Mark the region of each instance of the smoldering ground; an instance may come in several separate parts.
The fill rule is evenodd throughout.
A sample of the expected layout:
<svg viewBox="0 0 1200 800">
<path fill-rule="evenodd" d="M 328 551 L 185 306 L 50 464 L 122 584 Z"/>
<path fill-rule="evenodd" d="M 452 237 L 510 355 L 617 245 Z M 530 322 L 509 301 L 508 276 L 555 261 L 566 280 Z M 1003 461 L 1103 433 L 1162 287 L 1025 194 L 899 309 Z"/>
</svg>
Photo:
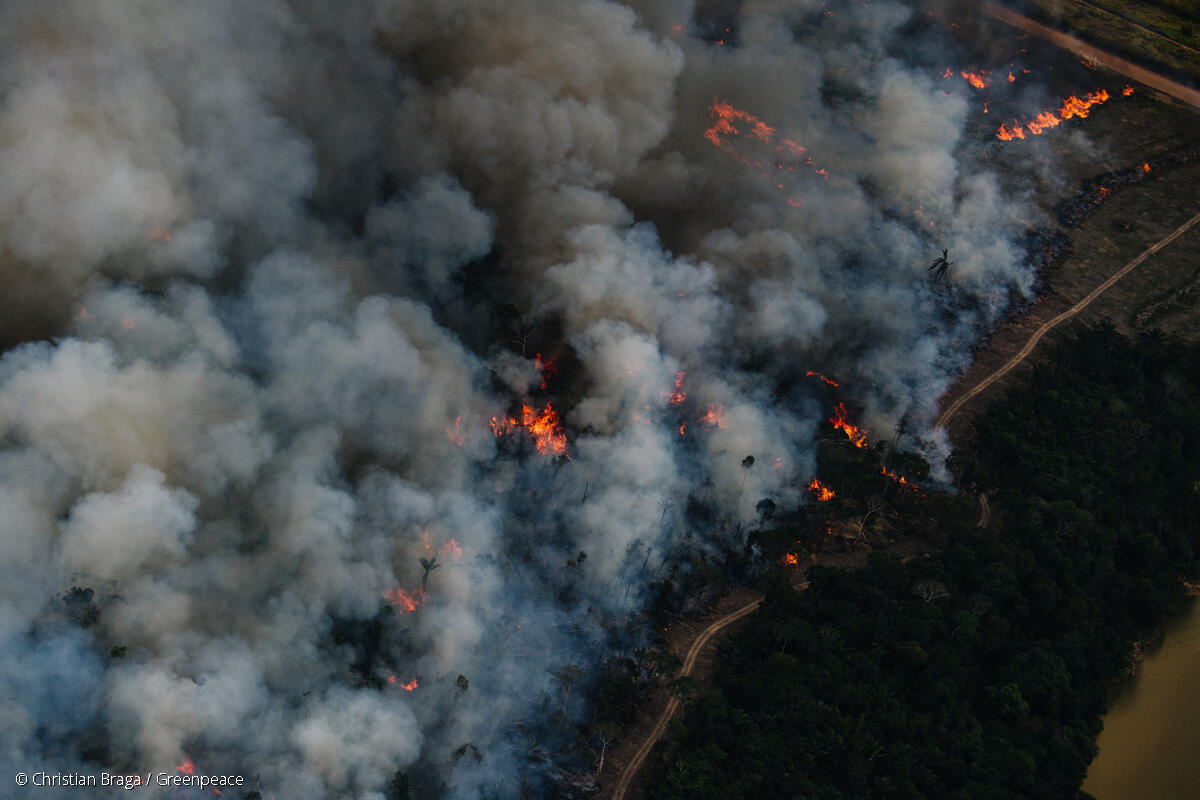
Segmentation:
<svg viewBox="0 0 1200 800">
<path fill-rule="evenodd" d="M 732 548 L 761 498 L 794 509 L 815 469 L 814 433 L 828 409 L 805 369 L 836 375 L 866 427 L 888 439 L 902 419 L 920 432 L 978 329 L 1001 310 L 996 290 L 1026 290 L 1032 278 L 1014 241 L 1032 217 L 963 146 L 966 106 L 911 57 L 914 42 L 945 44 L 902 2 L 847 4 L 828 16 L 820 3 L 743 3 L 722 46 L 689 3 L 380 0 L 337 7 L 315 2 L 71 2 L 7 3 L 0 12 L 0 333 L 8 347 L 0 363 L 3 610 L 4 765 L 14 772 L 171 769 L 191 756 L 198 770 L 247 775 L 274 797 L 378 797 L 401 768 L 452 798 L 551 791 L 562 722 L 586 717 L 585 692 L 565 690 L 563 668 L 590 670 L 605 653 L 642 642 L 621 626 L 644 605 L 650 573 L 672 552 Z M 706 138 L 715 101 L 727 102 L 772 128 L 772 141 L 733 136 L 727 149 Z M 559 414 L 566 455 L 541 452 L 522 408 Z M 931 285 L 927 261 L 944 246 L 958 257 L 950 286 Z M 772 149 L 785 139 L 800 146 L 825 175 Z M 686 514 L 690 500 L 708 510 L 704 524 Z"/>
</svg>

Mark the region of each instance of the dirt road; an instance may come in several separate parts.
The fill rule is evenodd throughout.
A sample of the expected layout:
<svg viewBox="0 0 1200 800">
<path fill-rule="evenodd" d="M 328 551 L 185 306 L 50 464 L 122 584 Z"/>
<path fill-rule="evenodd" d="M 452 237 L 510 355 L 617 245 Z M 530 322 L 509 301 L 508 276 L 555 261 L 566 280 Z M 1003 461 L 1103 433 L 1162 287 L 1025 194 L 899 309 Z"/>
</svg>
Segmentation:
<svg viewBox="0 0 1200 800">
<path fill-rule="evenodd" d="M 1076 315 L 1090 304 L 1105 291 L 1159 250 L 1166 246 L 1200 222 L 1200 212 L 1168 235 L 1154 244 L 1120 269 L 1073 306 L 1036 329 L 1024 346 L 1006 363 L 959 397 L 941 413 L 935 424 L 935 428 L 945 428 L 950 419 L 969 401 L 1017 366 L 1031 354 L 1038 343 L 1050 330 Z"/>
<path fill-rule="evenodd" d="M 623 800 L 635 776 L 646 758 L 665 730 L 667 725 L 678 709 L 680 704 L 678 698 L 672 697 L 656 722 L 653 728 L 622 772 L 610 800 Z M 683 677 L 690 675 L 702 650 L 719 631 L 756 610 L 762 602 L 762 598 L 758 598 L 714 621 L 693 642 L 686 655 L 680 673 Z"/>
<path fill-rule="evenodd" d="M 1070 51 L 1096 65 L 1129 78 L 1158 91 L 1182 101 L 1196 108 L 1200 108 L 1200 92 L 1164 77 L 1124 59 L 1120 58 L 1067 34 L 1032 20 L 989 0 L 983 0 L 978 7 L 983 13 Z"/>
</svg>

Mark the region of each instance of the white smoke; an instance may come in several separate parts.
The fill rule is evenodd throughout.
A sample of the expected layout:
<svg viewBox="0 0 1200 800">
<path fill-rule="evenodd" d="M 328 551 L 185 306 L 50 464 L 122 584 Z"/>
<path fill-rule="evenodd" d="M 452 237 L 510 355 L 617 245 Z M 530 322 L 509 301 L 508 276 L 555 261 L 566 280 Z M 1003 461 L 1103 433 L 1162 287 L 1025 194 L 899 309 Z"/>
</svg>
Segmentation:
<svg viewBox="0 0 1200 800">
<path fill-rule="evenodd" d="M 735 550 L 761 498 L 794 510 L 813 471 L 822 394 L 795 379 L 809 368 L 836 375 L 871 430 L 888 439 L 903 419 L 923 426 L 974 336 L 1000 309 L 986 295 L 1032 282 L 1014 240 L 1031 219 L 963 143 L 968 108 L 904 55 L 912 11 L 900 1 L 849 6 L 827 19 L 815 3 L 745 3 L 724 47 L 704 41 L 690 3 L 389 0 L 362 3 L 57 1 L 7 3 L 0 12 L 0 331 L 9 348 L 0 359 L 0 688 L 5 696 L 4 769 L 18 771 L 170 770 L 190 756 L 200 772 L 245 774 L 270 797 L 379 797 L 398 769 L 451 798 L 514 794 L 523 777 L 544 790 L 553 768 L 534 757 L 563 732 L 549 720 L 584 716 L 583 690 L 567 695 L 553 673 L 641 641 L 615 631 L 644 605 L 652 574 L 672 553 Z M 703 136 L 718 98 L 755 115 L 814 159 L 781 177 L 715 146 Z M 488 421 L 519 417 L 521 404 L 562 413 L 570 459 L 535 452 L 527 430 L 497 439 Z M 950 289 L 931 287 L 925 268 L 943 246 L 957 258 Z M 398 588 L 420 608 L 380 612 Z"/>
</svg>

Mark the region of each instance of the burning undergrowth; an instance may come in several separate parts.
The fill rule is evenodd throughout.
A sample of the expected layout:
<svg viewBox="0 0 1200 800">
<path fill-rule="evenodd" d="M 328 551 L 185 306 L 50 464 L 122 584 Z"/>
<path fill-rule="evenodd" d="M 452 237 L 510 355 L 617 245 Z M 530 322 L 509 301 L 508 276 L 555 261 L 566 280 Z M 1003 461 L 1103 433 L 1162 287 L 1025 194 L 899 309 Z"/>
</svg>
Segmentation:
<svg viewBox="0 0 1200 800">
<path fill-rule="evenodd" d="M 591 757 L 572 748 L 598 663 L 658 640 L 640 613 L 655 593 L 697 587 L 679 606 L 699 607 L 730 554 L 744 553 L 743 530 L 775 513 L 842 503 L 846 475 L 817 473 L 817 439 L 836 432 L 844 448 L 874 459 L 870 479 L 908 495 L 873 448 L 885 438 L 920 447 L 939 395 L 966 362 L 969 342 L 1034 280 L 1018 239 L 1033 213 L 962 146 L 970 108 L 927 64 L 910 63 L 914 43 L 947 50 L 943 32 L 902 4 L 718 3 L 720 13 L 687 3 L 364 3 L 331 11 L 326 3 L 47 4 L 2 10 L 0 333 L 10 346 L 0 361 L 0 479 L 5 537 L 1 667 L 12 708 L 4 739 L 8 771 L 174 770 L 252 775 L 266 797 L 379 796 L 389 784 L 457 798 L 544 792 L 564 772 L 587 773 Z M 936 285 L 927 278 L 928 259 L 948 247 L 955 268 Z"/>
</svg>

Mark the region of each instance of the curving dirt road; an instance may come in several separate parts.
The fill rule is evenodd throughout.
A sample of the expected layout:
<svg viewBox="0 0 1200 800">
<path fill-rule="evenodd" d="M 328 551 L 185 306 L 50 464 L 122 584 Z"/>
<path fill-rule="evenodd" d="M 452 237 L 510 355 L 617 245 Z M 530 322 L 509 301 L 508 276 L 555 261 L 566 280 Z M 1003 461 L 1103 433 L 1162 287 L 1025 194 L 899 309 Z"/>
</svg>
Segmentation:
<svg viewBox="0 0 1200 800">
<path fill-rule="evenodd" d="M 610 800 L 623 800 L 635 775 L 655 744 L 659 740 L 680 704 L 678 698 L 672 697 L 656 722 L 653 728 L 622 772 Z M 762 601 L 761 597 L 716 620 L 697 637 L 687 652 L 680 673 L 683 677 L 690 675 L 702 650 L 715 634 L 727 626 L 756 610 Z"/>
<path fill-rule="evenodd" d="M 991 515 L 990 506 L 986 492 L 979 494 L 980 512 L 980 517 L 976 527 L 986 529 L 990 522 Z"/>
<path fill-rule="evenodd" d="M 1050 330 L 1079 313 L 1105 291 L 1151 256 L 1200 222 L 1200 212 L 1168 235 L 1151 246 L 1108 278 L 1072 307 L 1040 326 L 1016 355 L 1005 364 L 957 399 L 943 411 L 935 423 L 935 428 L 945 428 L 947 423 L 961 407 L 997 380 L 1012 370 L 1031 354 L 1038 343 Z"/>
</svg>

